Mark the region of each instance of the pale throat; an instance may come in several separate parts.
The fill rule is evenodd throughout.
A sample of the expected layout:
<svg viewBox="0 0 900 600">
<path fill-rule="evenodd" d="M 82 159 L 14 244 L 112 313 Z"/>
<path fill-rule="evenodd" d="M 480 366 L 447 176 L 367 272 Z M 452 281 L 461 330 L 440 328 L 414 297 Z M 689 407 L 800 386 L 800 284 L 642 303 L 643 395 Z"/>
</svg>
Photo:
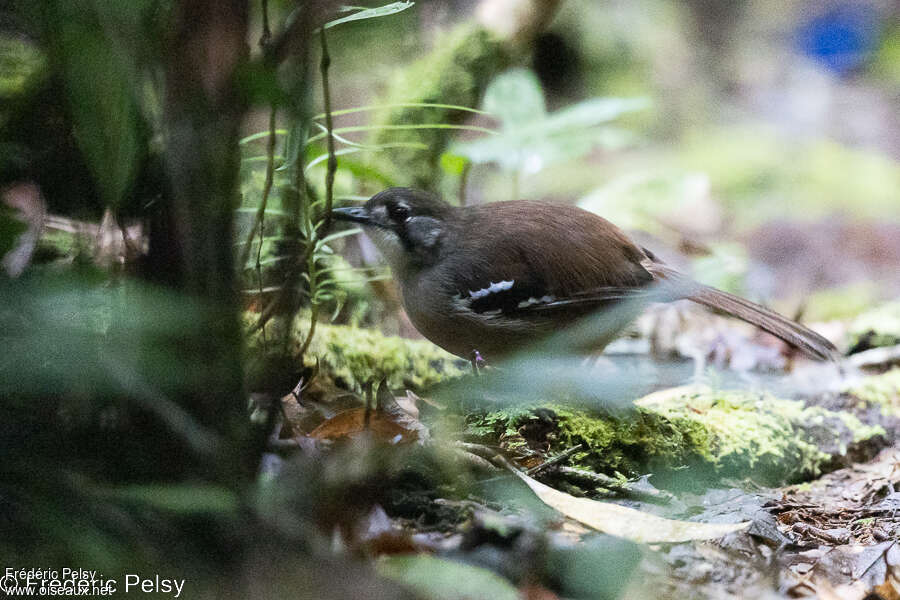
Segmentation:
<svg viewBox="0 0 900 600">
<path fill-rule="evenodd" d="M 365 233 L 371 240 L 393 271 L 398 274 L 406 270 L 409 260 L 405 248 L 396 233 L 390 230 L 378 227 L 364 227 Z"/>
</svg>

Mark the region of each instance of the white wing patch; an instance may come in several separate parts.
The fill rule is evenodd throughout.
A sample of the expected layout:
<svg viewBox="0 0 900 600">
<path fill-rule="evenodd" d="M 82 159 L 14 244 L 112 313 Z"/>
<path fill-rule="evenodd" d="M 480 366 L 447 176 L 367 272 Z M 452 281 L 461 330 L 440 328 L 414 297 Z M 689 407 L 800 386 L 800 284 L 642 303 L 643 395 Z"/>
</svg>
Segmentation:
<svg viewBox="0 0 900 600">
<path fill-rule="evenodd" d="M 469 295 L 471 300 L 476 300 L 487 296 L 493 293 L 497 293 L 511 289 L 515 282 L 515 280 L 511 280 L 507 281 L 501 281 L 497 283 L 491 282 L 489 286 L 476 291 L 469 290 Z"/>
<path fill-rule="evenodd" d="M 471 310 L 470 306 L 473 302 L 491 295 L 510 290 L 515 285 L 515 280 L 503 280 L 499 282 L 490 282 L 489 286 L 475 291 L 469 290 L 468 297 L 464 297 L 460 294 L 457 294 L 454 299 L 458 306 L 465 310 Z M 517 303 L 516 308 L 523 309 L 538 305 L 545 305 L 555 302 L 557 298 L 551 295 L 546 295 L 539 297 L 530 297 Z M 502 309 L 498 308 L 493 310 L 485 310 L 480 312 L 481 316 L 490 317 L 497 316 L 502 314 Z"/>
<path fill-rule="evenodd" d="M 543 304 L 548 304 L 555 301 L 555 297 L 549 295 L 545 295 L 540 298 L 531 297 L 526 300 L 518 302 L 517 308 L 526 308 L 534 305 Z"/>
</svg>

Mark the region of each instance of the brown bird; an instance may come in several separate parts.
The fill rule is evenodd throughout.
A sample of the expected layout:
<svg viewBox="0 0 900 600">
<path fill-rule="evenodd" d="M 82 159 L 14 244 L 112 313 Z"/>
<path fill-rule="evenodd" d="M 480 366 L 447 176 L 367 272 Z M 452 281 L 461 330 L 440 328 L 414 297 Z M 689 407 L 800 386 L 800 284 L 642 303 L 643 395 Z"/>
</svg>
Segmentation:
<svg viewBox="0 0 900 600">
<path fill-rule="evenodd" d="M 817 359 L 834 359 L 838 352 L 827 339 L 807 328 L 758 304 L 694 281 L 660 262 L 651 252 L 635 244 L 619 228 L 599 216 L 573 206 L 531 201 L 508 201 L 468 207 L 453 207 L 432 194 L 406 188 L 390 188 L 373 196 L 364 206 L 334 209 L 333 218 L 359 223 L 387 260 L 400 287 L 404 307 L 414 325 L 426 338 L 452 353 L 471 360 L 480 355 L 490 361 L 519 350 L 593 312 L 630 301 L 629 310 L 600 312 L 612 321 L 603 324 L 607 334 L 591 342 L 595 350 L 609 342 L 647 302 L 685 298 L 753 324 Z"/>
</svg>

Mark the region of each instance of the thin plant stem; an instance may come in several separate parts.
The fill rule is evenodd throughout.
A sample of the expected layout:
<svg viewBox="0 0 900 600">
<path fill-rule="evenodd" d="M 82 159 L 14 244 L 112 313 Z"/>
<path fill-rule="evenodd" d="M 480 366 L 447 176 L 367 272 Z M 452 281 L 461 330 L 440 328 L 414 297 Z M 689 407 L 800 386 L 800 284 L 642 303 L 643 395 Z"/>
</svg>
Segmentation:
<svg viewBox="0 0 900 600">
<path fill-rule="evenodd" d="M 260 291 L 260 296 L 262 299 L 262 277 L 261 254 L 263 245 L 265 212 L 269 196 L 273 185 L 274 175 L 274 154 L 276 142 L 275 126 L 276 122 L 276 109 L 274 105 L 270 108 L 269 123 L 269 135 L 267 147 L 267 155 L 269 159 L 267 163 L 266 174 L 260 206 L 257 215 L 257 219 L 259 234 L 259 244 L 257 248 L 256 259 L 255 265 L 258 277 L 258 283 Z M 267 339 L 265 323 L 262 323 L 262 335 L 264 347 L 267 347 Z"/>
<path fill-rule="evenodd" d="M 309 276 L 310 302 L 310 325 L 303 343 L 300 348 L 297 354 L 301 365 L 303 357 L 310 345 L 316 329 L 319 310 L 319 305 L 314 295 L 314 290 L 317 283 L 317 271 L 315 263 L 316 258 L 313 253 L 309 253 L 307 265 L 307 272 Z"/>
<path fill-rule="evenodd" d="M 268 11 L 268 0 L 261 0 L 262 20 L 262 34 L 259 43 L 261 48 L 266 51 L 271 41 L 271 32 Z"/>
<path fill-rule="evenodd" d="M 467 161 L 464 166 L 460 175 L 458 191 L 459 203 L 462 207 L 466 206 L 467 200 L 467 188 L 469 176 L 471 168 L 471 162 Z"/>
<path fill-rule="evenodd" d="M 320 69 L 322 80 L 323 97 L 327 134 L 328 161 L 327 165 L 324 215 L 320 225 L 316 230 L 317 238 L 326 235 L 330 229 L 332 220 L 331 212 L 333 207 L 333 189 L 335 176 L 337 168 L 337 160 L 335 152 L 335 142 L 333 134 L 333 120 L 331 112 L 331 99 L 328 72 L 331 60 L 328 50 L 326 33 L 324 27 L 320 29 L 321 53 Z"/>
</svg>

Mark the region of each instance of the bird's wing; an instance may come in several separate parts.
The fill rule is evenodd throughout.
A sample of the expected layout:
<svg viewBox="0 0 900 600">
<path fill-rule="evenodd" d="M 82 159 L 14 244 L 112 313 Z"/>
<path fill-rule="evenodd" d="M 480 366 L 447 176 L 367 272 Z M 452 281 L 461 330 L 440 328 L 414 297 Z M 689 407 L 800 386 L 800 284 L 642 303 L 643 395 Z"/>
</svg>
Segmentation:
<svg viewBox="0 0 900 600">
<path fill-rule="evenodd" d="M 486 231 L 482 236 L 462 235 L 466 242 L 448 261 L 444 276 L 451 281 L 457 292 L 459 305 L 464 309 L 483 314 L 514 313 L 519 315 L 550 316 L 554 311 L 569 310 L 587 312 L 619 300 L 647 295 L 653 277 L 641 264 L 648 257 L 617 228 L 602 218 L 574 207 L 526 202 L 506 202 L 492 204 L 489 210 L 467 209 L 469 231 Z M 490 234 L 496 230 L 504 230 L 503 237 Z"/>
</svg>

